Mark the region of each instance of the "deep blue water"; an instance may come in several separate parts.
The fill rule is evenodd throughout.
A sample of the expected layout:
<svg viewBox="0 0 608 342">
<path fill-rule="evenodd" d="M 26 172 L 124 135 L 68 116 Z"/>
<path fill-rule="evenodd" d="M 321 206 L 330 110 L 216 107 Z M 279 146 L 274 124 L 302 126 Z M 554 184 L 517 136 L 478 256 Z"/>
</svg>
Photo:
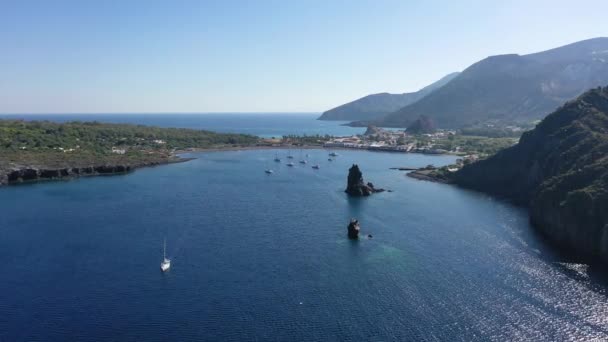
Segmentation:
<svg viewBox="0 0 608 342">
<path fill-rule="evenodd" d="M 369 341 L 428 341 L 608 340 L 608 298 L 605 285 L 587 265 L 565 263 L 531 231 L 525 211 L 483 195 L 449 186 L 414 180 L 388 167 L 445 164 L 454 157 L 345 151 L 333 162 L 327 161 L 327 151 L 311 149 L 309 159 L 322 165 L 320 170 L 298 164 L 293 169 L 273 162 L 275 150 L 207 153 L 190 162 L 137 170 L 127 175 L 6 187 L 0 189 L 0 259 L 3 265 L 0 286 L 0 341 L 117 341 L 251 341 Z M 391 190 L 368 198 L 348 199 L 343 192 L 348 167 L 355 162 L 360 165 L 366 179 Z M 346 240 L 346 224 L 352 216 L 361 221 L 363 234 L 373 234 L 373 239 Z M 160 273 L 161 243 L 166 236 L 173 268 L 165 274 Z M 269 165 L 276 170 L 270 177 L 262 171 Z"/>
<path fill-rule="evenodd" d="M 328 134 L 336 136 L 343 136 L 363 133 L 365 129 L 343 126 L 346 121 L 321 121 L 316 119 L 321 114 L 315 113 L 249 113 L 245 114 L 237 113 L 223 113 L 221 114 L 10 114 L 0 114 L 0 118 L 32 120 L 46 120 L 60 122 L 79 120 L 80 121 L 95 121 L 117 123 L 139 124 L 163 127 L 174 127 L 211 130 L 221 132 L 253 134 L 264 137 L 278 137 L 289 134 L 302 135 Z"/>
</svg>

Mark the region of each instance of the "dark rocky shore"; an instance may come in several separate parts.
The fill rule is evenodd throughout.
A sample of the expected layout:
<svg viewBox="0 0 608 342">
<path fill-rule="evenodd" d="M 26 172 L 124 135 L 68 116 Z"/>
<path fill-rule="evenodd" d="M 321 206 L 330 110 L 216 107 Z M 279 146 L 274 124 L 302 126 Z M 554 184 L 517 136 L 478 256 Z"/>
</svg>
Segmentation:
<svg viewBox="0 0 608 342">
<path fill-rule="evenodd" d="M 115 175 L 131 172 L 139 168 L 175 163 L 184 162 L 194 159 L 192 158 L 173 158 L 171 159 L 139 163 L 115 165 L 98 165 L 75 167 L 63 167 L 59 168 L 55 167 L 33 166 L 15 166 L 5 169 L 0 169 L 0 186 L 4 185 L 53 180 L 59 180 L 86 176 Z"/>
<path fill-rule="evenodd" d="M 518 145 L 502 150 L 492 157 L 465 166 L 459 171 L 451 173 L 414 171 L 407 175 L 411 177 L 439 182 L 445 182 L 487 193 L 529 208 L 531 222 L 535 228 L 566 252 L 574 251 L 577 257 L 608 263 L 608 87 L 594 89 L 580 96 L 577 100 L 569 102 L 548 116 L 531 131 L 524 133 Z"/>
</svg>

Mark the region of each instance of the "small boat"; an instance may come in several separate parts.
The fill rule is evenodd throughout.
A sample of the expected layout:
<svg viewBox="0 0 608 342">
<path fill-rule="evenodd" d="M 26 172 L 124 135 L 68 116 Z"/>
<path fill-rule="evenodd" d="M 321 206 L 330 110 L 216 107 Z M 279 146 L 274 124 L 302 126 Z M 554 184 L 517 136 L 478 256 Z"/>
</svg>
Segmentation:
<svg viewBox="0 0 608 342">
<path fill-rule="evenodd" d="M 333 161 L 333 159 L 332 158 L 328 158 L 328 161 Z"/>
<path fill-rule="evenodd" d="M 294 163 L 290 162 L 286 164 L 287 166 L 292 167 L 294 166 Z"/>
<path fill-rule="evenodd" d="M 311 167 L 314 169 L 319 169 L 320 168 L 318 164 L 316 164 Z"/>
<path fill-rule="evenodd" d="M 307 162 L 306 160 L 300 160 L 299 163 L 304 164 L 308 163 Z"/>
<path fill-rule="evenodd" d="M 160 265 L 161 271 L 163 272 L 168 271 L 171 265 L 171 260 L 166 257 L 166 239 L 164 240 L 163 249 L 163 260 Z"/>
<path fill-rule="evenodd" d="M 282 160 L 278 157 L 279 156 L 275 154 L 274 162 L 275 160 L 275 162 L 279 162 Z"/>
<path fill-rule="evenodd" d="M 266 169 L 265 172 L 267 174 L 272 174 L 274 171 L 270 169 Z"/>
<path fill-rule="evenodd" d="M 291 159 L 293 159 L 294 158 L 292 154 L 291 156 L 291 151 L 288 151 L 288 154 L 286 158 Z"/>
<path fill-rule="evenodd" d="M 333 157 L 338 156 L 338 154 L 334 152 L 332 152 L 328 155 Z"/>
</svg>

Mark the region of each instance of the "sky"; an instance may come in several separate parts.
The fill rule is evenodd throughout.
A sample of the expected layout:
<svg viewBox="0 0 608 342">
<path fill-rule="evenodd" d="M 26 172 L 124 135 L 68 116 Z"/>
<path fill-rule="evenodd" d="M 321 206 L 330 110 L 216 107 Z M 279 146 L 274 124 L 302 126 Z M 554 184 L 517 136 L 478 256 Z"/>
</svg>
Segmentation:
<svg viewBox="0 0 608 342">
<path fill-rule="evenodd" d="M 117 0 L 92 1 L 0 0 L 0 113 L 80 113 L 267 112 L 321 112 L 368 94 L 383 92 L 399 93 L 415 91 L 451 72 L 460 71 L 489 55 L 537 52 L 581 40 L 608 35 L 608 1 L 567 0 L 457 1 L 378 0 L 374 1 L 338 0 L 243 1 Z"/>
</svg>

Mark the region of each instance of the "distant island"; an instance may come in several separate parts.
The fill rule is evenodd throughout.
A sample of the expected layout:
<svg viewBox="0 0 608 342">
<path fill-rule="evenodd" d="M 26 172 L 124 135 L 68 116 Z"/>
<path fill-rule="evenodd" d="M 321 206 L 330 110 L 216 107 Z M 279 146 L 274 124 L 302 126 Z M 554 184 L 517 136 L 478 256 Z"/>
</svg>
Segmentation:
<svg viewBox="0 0 608 342">
<path fill-rule="evenodd" d="M 451 183 L 495 195 L 530 208 L 530 221 L 544 234 L 563 248 L 574 251 L 580 256 L 596 258 L 608 263 L 608 87 L 591 90 L 565 105 L 545 118 L 536 128 L 524 134 L 517 145 L 500 151 L 492 157 L 472 163 L 445 167 L 438 169 L 430 168 L 409 173 L 413 177 Z"/>
</svg>

